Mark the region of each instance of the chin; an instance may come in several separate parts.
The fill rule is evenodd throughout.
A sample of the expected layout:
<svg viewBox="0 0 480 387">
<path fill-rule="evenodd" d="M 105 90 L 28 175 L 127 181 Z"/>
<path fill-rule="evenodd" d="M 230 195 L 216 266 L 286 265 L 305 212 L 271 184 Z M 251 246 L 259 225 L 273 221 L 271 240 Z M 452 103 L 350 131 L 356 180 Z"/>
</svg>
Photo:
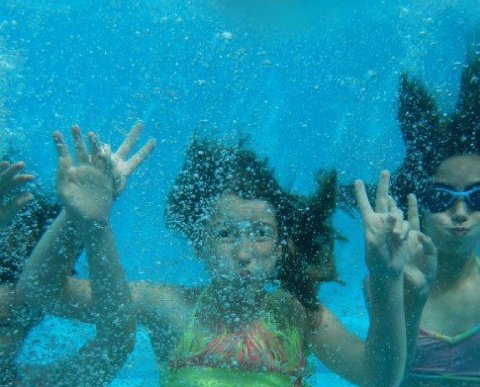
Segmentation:
<svg viewBox="0 0 480 387">
<path fill-rule="evenodd" d="M 437 247 L 440 252 L 444 252 L 449 254 L 470 255 L 476 250 L 478 245 L 475 241 L 469 240 L 456 240 L 453 238 L 444 238 L 442 243 L 437 244 Z"/>
</svg>

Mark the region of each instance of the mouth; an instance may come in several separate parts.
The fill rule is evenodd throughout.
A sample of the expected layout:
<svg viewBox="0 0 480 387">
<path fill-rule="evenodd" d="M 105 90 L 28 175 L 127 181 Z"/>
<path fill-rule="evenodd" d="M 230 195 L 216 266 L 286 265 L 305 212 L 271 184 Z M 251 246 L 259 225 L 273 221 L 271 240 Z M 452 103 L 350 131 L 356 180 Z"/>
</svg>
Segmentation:
<svg viewBox="0 0 480 387">
<path fill-rule="evenodd" d="M 463 236 L 469 233 L 470 229 L 467 227 L 453 227 L 449 229 L 450 233 L 455 236 Z"/>
<path fill-rule="evenodd" d="M 241 278 L 247 279 L 252 277 L 253 276 L 251 272 L 249 270 L 245 270 L 243 269 L 238 272 L 238 273 Z"/>
</svg>

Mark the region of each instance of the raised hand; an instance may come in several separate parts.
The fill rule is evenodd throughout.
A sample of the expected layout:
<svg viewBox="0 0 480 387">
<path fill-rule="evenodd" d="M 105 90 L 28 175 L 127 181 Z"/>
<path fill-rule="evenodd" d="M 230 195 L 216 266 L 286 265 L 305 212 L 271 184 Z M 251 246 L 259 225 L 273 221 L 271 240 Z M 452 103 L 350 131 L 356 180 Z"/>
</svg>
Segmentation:
<svg viewBox="0 0 480 387">
<path fill-rule="evenodd" d="M 418 204 L 415 195 L 411 194 L 408 197 L 408 218 L 411 228 L 408 238 L 408 243 L 409 257 L 404 267 L 405 290 L 407 294 L 426 299 L 432 282 L 437 272 L 437 251 L 436 247 L 431 239 L 420 231 L 420 226 Z"/>
<path fill-rule="evenodd" d="M 12 190 L 33 180 L 35 176 L 28 174 L 24 174 L 18 173 L 24 168 L 25 164 L 22 162 L 18 162 L 11 164 L 6 161 L 0 161 L 0 227 L 4 227 L 8 225 L 21 208 L 23 208 L 27 203 L 33 199 L 33 194 L 26 192 L 17 195 L 8 200 L 8 195 Z"/>
<path fill-rule="evenodd" d="M 110 159 L 101 152 L 100 145 L 95 134 L 91 132 L 88 134 L 90 150 L 89 154 L 81 133 L 79 127 L 73 127 L 72 132 L 74 143 L 76 164 L 73 160 L 60 132 L 55 132 L 53 136 L 58 156 L 57 187 L 57 192 L 66 209 L 68 215 L 79 221 L 87 221 L 102 222 L 107 221 L 113 200 L 114 192 L 113 170 Z"/>
<path fill-rule="evenodd" d="M 127 159 L 128 155 L 136 144 L 143 127 L 142 123 L 137 123 L 130 131 L 125 139 L 116 152 L 112 153 L 110 148 L 107 144 L 102 147 L 102 151 L 105 156 L 110 158 L 113 167 L 114 183 L 114 198 L 116 198 L 122 193 L 126 186 L 126 183 L 129 177 L 150 154 L 153 150 L 156 144 L 155 140 L 151 139 L 145 144 L 135 153 L 131 157 Z"/>
<path fill-rule="evenodd" d="M 389 187 L 389 180 L 390 176 L 388 171 L 382 171 L 377 188 L 375 204 L 375 211 L 371 206 L 366 192 L 364 183 L 360 180 L 355 181 L 355 189 L 357 200 L 362 217 L 364 226 L 366 250 L 366 263 L 371 275 L 377 275 L 392 278 L 401 274 L 408 255 L 408 244 L 409 224 L 404 220 L 402 211 L 398 209 L 392 197 L 388 195 Z"/>
</svg>

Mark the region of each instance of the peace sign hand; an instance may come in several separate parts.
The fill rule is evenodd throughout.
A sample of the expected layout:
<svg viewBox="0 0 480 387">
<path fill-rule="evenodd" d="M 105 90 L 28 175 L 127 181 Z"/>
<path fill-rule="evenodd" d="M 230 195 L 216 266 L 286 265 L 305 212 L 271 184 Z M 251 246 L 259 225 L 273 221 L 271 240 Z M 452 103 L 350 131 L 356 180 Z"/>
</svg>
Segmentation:
<svg viewBox="0 0 480 387">
<path fill-rule="evenodd" d="M 436 247 L 431 239 L 420 231 L 419 213 L 417 200 L 414 194 L 408 195 L 408 220 L 411 226 L 411 230 L 408 239 L 408 244 L 409 256 L 404 267 L 405 288 L 406 294 L 412 295 L 421 298 L 425 300 L 428 294 L 429 290 L 437 271 L 437 251 Z"/>
<path fill-rule="evenodd" d="M 366 263 L 370 273 L 373 276 L 382 276 L 382 278 L 396 278 L 401 274 L 408 255 L 408 236 L 410 227 L 408 222 L 404 220 L 402 211 L 398 209 L 392 197 L 388 195 L 390 175 L 388 171 L 382 171 L 377 188 L 375 204 L 375 211 L 371 206 L 366 192 L 364 183 L 360 180 L 355 181 L 355 189 L 357 200 L 362 217 L 364 226 L 366 253 Z"/>
</svg>

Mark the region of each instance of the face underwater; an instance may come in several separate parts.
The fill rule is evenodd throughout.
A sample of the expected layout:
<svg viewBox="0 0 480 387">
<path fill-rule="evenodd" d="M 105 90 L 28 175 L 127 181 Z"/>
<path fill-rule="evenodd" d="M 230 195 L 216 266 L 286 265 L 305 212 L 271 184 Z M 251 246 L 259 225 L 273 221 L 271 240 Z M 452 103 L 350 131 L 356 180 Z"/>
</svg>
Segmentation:
<svg viewBox="0 0 480 387">
<path fill-rule="evenodd" d="M 207 226 L 205 249 L 202 254 L 206 262 L 211 275 L 215 278 L 236 278 L 266 280 L 274 273 L 277 261 L 280 256 L 281 249 L 278 242 L 279 236 L 277 219 L 272 205 L 266 201 L 255 199 L 243 199 L 234 194 L 223 194 L 213 206 L 211 216 Z"/>
<path fill-rule="evenodd" d="M 480 240 L 480 212 L 477 208 L 480 192 L 476 189 L 480 184 L 480 156 L 474 155 L 463 155 L 449 158 L 440 164 L 433 178 L 433 186 L 435 190 L 429 200 L 434 200 L 436 195 L 439 202 L 433 212 L 428 210 L 428 205 L 424 217 L 424 228 L 426 233 L 431 236 L 440 251 L 451 253 L 471 254 L 475 250 Z"/>
</svg>

